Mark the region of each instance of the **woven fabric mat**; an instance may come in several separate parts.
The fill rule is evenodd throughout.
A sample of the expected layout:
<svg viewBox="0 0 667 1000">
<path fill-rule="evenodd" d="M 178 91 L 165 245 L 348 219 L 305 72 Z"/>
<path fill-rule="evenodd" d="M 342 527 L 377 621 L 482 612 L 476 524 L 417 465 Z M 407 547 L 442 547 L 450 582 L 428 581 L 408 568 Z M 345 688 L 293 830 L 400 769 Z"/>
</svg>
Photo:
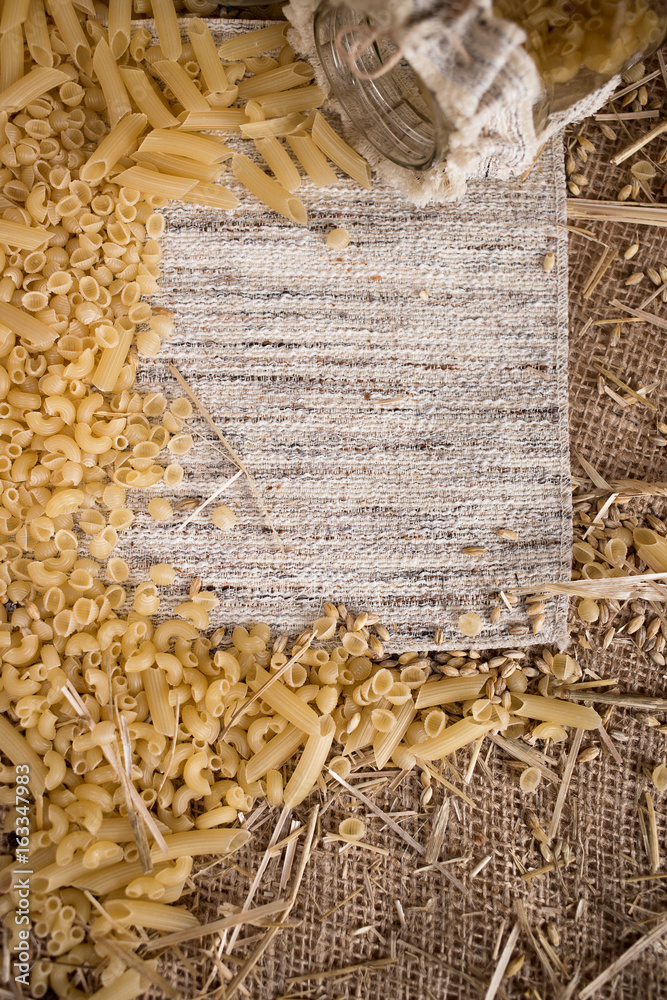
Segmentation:
<svg viewBox="0 0 667 1000">
<path fill-rule="evenodd" d="M 132 559 L 138 567 L 159 558 L 171 561 L 223 595 L 219 623 L 263 620 L 280 629 L 302 629 L 329 599 L 375 611 L 390 628 L 394 650 L 423 649 L 439 625 L 445 630 L 444 649 L 461 647 L 456 621 L 464 611 L 481 611 L 488 625 L 475 644 L 481 647 L 534 641 L 525 620 L 505 610 L 497 627 L 487 622 L 499 589 L 567 576 L 570 550 L 570 496 L 567 445 L 567 267 L 561 141 L 551 144 L 524 185 L 477 185 L 465 205 L 415 210 L 393 191 L 376 183 L 368 193 L 347 179 L 331 190 L 304 183 L 300 191 L 311 218 L 307 231 L 284 221 L 229 181 L 242 200 L 234 215 L 174 203 L 168 208 L 159 305 L 175 312 L 176 334 L 166 350 L 250 470 L 287 552 L 284 558 L 246 481 L 240 480 L 221 498 L 239 513 L 234 533 L 222 536 L 205 511 L 184 532 L 143 519 Z M 196 446 L 186 461 L 186 478 L 173 497 L 206 497 L 235 470 L 202 423 Z M 552 601 L 540 640 L 561 641 L 565 638 L 565 604 Z M 352 243 L 344 253 L 328 250 L 325 235 L 337 225 L 349 228 Z M 161 363 L 142 366 L 142 378 L 152 385 L 173 383 Z M 245 26 L 210 22 L 220 39 Z M 546 274 L 540 263 L 547 249 L 556 253 L 556 267 Z M 501 526 L 516 530 L 518 542 L 507 542 L 494 533 Z M 489 550 L 477 556 L 461 552 L 473 544 Z M 529 635 L 509 634 L 514 625 Z"/>
<path fill-rule="evenodd" d="M 353 812 L 368 819 L 368 840 L 391 851 L 388 858 L 353 850 L 340 855 L 337 846 L 318 841 L 292 918 L 298 924 L 278 937 L 246 984 L 252 1000 L 273 1000 L 282 995 L 363 1000 L 379 995 L 396 1000 L 466 1000 L 483 997 L 494 965 L 493 953 L 499 931 L 512 925 L 514 900 L 523 899 L 532 929 L 545 933 L 547 921 L 556 924 L 561 942 L 555 950 L 565 967 L 561 984 L 580 970 L 583 984 L 590 981 L 635 941 L 650 913 L 665 910 L 665 882 L 627 883 L 627 879 L 648 872 L 637 821 L 637 803 L 648 785 L 641 770 L 665 759 L 664 738 L 633 713 L 617 709 L 611 726 L 624 761 L 619 767 L 606 756 L 576 768 L 559 830 L 575 851 L 576 863 L 560 873 L 526 882 L 520 878 L 513 855 L 528 868 L 539 867 L 542 859 L 526 829 L 527 805 L 548 825 L 558 788 L 543 781 L 529 802 L 520 795 L 514 770 L 494 747 L 466 790 L 475 807 L 454 798 L 443 858 L 491 856 L 491 860 L 474 880 L 457 864 L 451 870 L 465 882 L 465 894 L 454 889 L 437 871 L 418 873 L 422 861 L 347 795 L 330 802 L 322 819 L 323 830 L 335 830 L 339 816 Z M 594 356 L 620 364 L 635 384 L 661 380 L 653 396 L 663 413 L 667 376 L 663 334 L 641 324 L 627 326 L 616 349 L 608 348 L 609 328 L 595 327 L 579 337 L 586 318 L 609 316 L 609 301 L 621 292 L 624 301 L 635 306 L 647 292 L 621 287 L 633 267 L 620 259 L 587 304 L 580 294 L 602 247 L 573 236 L 570 245 L 570 410 L 572 445 L 596 464 L 603 475 L 665 477 L 663 452 L 650 440 L 651 414 L 637 406 L 625 409 L 597 394 Z M 257 832 L 251 848 L 233 859 L 237 866 L 217 869 L 196 879 L 197 890 L 189 902 L 202 921 L 214 919 L 226 904 L 242 903 L 275 823 L 274 815 Z M 667 697 L 667 679 L 630 640 L 601 653 L 601 635 L 592 629 L 594 652 L 577 651 L 580 662 L 604 676 L 617 677 L 622 690 Z M 667 996 L 667 961 L 659 946 L 649 950 L 598 994 L 600 1000 L 658 1000 Z M 438 788 L 428 808 L 420 807 L 421 784 L 411 775 L 395 792 L 371 793 L 421 844 L 425 843 L 443 795 Z M 559 995 L 523 933 L 516 948 L 527 956 L 520 974 L 503 982 L 497 995 L 505 1000 L 548 1000 Z M 587 164 L 588 197 L 614 198 L 628 173 L 607 163 L 618 146 L 605 141 L 594 124 L 585 129 L 598 148 Z M 208 949 L 184 946 L 192 973 L 174 956 L 163 968 L 188 998 L 202 991 L 215 967 Z M 331 979 L 288 983 L 288 978 L 394 955 L 396 964 Z M 643 266 L 666 261 L 665 238 L 661 230 L 645 228 L 639 231 Z M 622 249 L 635 239 L 635 230 L 622 225 L 589 225 L 599 238 Z M 272 861 L 256 901 L 267 902 L 279 895 L 280 862 Z M 655 796 L 661 846 L 667 843 L 664 796 Z M 248 926 L 241 936 L 250 952 L 261 932 Z M 549 750 L 560 774 L 566 748 Z M 657 500 L 650 508 L 663 517 L 666 506 Z M 633 138 L 646 126 L 629 124 Z M 456 766 L 464 770 L 468 759 L 461 753 Z M 656 83 L 652 96 L 667 96 Z M 300 818 L 306 818 L 311 799 L 303 806 Z"/>
</svg>

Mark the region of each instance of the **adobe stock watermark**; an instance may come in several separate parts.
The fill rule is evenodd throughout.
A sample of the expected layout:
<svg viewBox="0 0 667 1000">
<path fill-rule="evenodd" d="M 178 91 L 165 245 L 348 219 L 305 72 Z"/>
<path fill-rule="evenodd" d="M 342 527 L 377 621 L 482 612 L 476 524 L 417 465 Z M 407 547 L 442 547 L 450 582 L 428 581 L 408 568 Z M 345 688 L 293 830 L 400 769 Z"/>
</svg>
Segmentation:
<svg viewBox="0 0 667 1000">
<path fill-rule="evenodd" d="M 29 976 L 31 968 L 30 931 L 31 926 L 30 909 L 30 877 L 33 873 L 30 864 L 30 792 L 29 788 L 30 768 L 29 764 L 17 764 L 16 771 L 15 806 L 16 874 L 13 887 L 19 893 L 15 913 L 15 920 L 18 941 L 13 944 L 12 966 L 14 971 L 14 980 L 24 986 L 29 986 Z"/>
</svg>

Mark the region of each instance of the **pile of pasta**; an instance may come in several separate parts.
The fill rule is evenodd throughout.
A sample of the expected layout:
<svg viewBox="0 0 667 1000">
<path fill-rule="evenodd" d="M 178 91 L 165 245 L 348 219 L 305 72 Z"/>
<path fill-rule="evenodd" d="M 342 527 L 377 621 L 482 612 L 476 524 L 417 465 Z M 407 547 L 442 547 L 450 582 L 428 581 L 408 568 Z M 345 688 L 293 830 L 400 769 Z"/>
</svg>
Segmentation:
<svg viewBox="0 0 667 1000">
<path fill-rule="evenodd" d="M 589 70 L 608 78 L 622 70 L 630 60 L 659 45 L 665 35 L 660 16 L 646 0 L 565 0 L 494 0 L 494 6 L 503 17 L 518 21 L 527 32 L 527 46 L 548 85 L 568 83 L 581 71 Z"/>
<path fill-rule="evenodd" d="M 544 675 L 511 652 L 488 659 L 460 650 L 444 658 L 439 676 L 425 656 L 385 656 L 386 632 L 373 616 L 330 605 L 309 630 L 290 643 L 263 624 L 206 635 L 215 595 L 195 588 L 168 620 L 159 622 L 160 588 L 174 582 L 174 567 L 158 563 L 131 595 L 125 587 L 131 568 L 113 552 L 133 521 L 128 490 L 171 488 L 184 476 L 179 460 L 193 444 L 184 424 L 193 412 L 188 399 L 134 391 L 138 357 L 153 358 L 172 329 L 172 317 L 147 301 L 158 285 L 163 206 L 169 197 L 228 211 L 238 201 L 218 180 L 227 163 L 249 191 L 294 222 L 306 224 L 306 209 L 294 193 L 302 180 L 295 159 L 314 183 L 333 183 L 332 161 L 362 184 L 370 183 L 366 162 L 338 138 L 317 109 L 323 98 L 306 63 L 295 62 L 281 24 L 253 31 L 216 46 L 204 22 L 193 18 L 183 43 L 171 0 L 152 0 L 160 45 L 143 26 L 131 33 L 129 2 L 110 2 L 108 27 L 88 0 L 33 0 L 13 0 L 2 8 L 0 32 L 0 749 L 12 766 L 0 767 L 0 801 L 9 807 L 6 830 L 16 826 L 15 784 L 28 765 L 31 806 L 30 868 L 31 966 L 29 990 L 36 999 L 51 989 L 68 1000 L 134 997 L 155 979 L 154 964 L 141 957 L 147 934 L 193 928 L 198 919 L 178 903 L 198 855 L 227 855 L 247 843 L 253 812 L 263 803 L 295 809 L 322 782 L 325 762 L 343 781 L 359 766 L 424 768 L 489 733 L 532 733 L 536 738 L 565 739 L 564 725 L 593 729 L 601 722 L 594 710 L 552 697 L 580 675 L 574 659 L 553 656 Z M 0 858 L 1 913 L 11 953 L 18 946 L 21 861 L 9 854 Z M 254 147 L 273 175 L 216 135 L 221 129 Z M 147 507 L 156 520 L 172 517 L 170 502 L 158 493 Z"/>
</svg>

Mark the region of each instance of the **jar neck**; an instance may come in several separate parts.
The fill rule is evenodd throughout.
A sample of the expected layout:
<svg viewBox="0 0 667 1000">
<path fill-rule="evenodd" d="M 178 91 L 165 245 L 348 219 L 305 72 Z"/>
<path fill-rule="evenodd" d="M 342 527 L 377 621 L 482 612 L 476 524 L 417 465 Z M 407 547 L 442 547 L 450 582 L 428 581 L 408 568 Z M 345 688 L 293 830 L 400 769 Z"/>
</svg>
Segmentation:
<svg viewBox="0 0 667 1000">
<path fill-rule="evenodd" d="M 400 54 L 389 36 L 373 31 L 373 26 L 365 16 L 343 5 L 333 5 L 325 0 L 317 10 L 314 24 L 315 40 L 319 58 L 334 93 L 350 119 L 365 139 L 390 161 L 413 170 L 423 170 L 440 161 L 446 153 L 447 124 L 427 88 Z"/>
</svg>

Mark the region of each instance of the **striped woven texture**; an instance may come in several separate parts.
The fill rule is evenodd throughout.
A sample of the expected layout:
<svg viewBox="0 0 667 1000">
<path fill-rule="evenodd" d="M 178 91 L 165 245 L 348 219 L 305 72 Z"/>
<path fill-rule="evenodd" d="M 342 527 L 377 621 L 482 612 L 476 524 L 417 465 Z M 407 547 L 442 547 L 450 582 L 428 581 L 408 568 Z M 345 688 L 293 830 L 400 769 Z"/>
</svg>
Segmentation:
<svg viewBox="0 0 667 1000">
<path fill-rule="evenodd" d="M 496 627 L 488 621 L 500 588 L 569 576 L 570 513 L 567 444 L 567 256 L 560 143 L 552 145 L 524 184 L 479 185 L 464 205 L 416 209 L 390 189 L 377 184 L 367 193 L 345 177 L 336 188 L 320 189 L 305 181 L 299 192 L 309 212 L 309 228 L 298 228 L 266 209 L 228 177 L 242 204 L 232 213 L 173 204 L 168 209 L 159 305 L 175 312 L 177 333 L 158 361 L 140 366 L 143 383 L 176 391 L 164 361 L 172 359 L 250 471 L 286 551 L 284 557 L 246 480 L 241 478 L 220 498 L 238 513 L 236 529 L 225 535 L 212 525 L 209 507 L 182 532 L 176 523 L 156 526 L 145 514 L 132 557 L 138 567 L 162 558 L 199 577 L 224 600 L 211 623 L 262 620 L 281 628 L 305 627 L 328 598 L 375 611 L 391 629 L 394 649 L 423 649 L 442 626 L 447 649 L 469 643 L 456 631 L 459 614 L 475 609 L 488 623 L 475 645 L 517 645 L 533 637 L 509 635 L 509 628 L 529 625 L 522 612 L 505 610 Z M 171 499 L 206 498 L 236 470 L 207 425 L 195 421 L 196 446 L 185 461 L 186 477 Z M 562 605 L 551 604 L 540 640 L 557 641 L 565 636 Z M 349 249 L 337 252 L 326 248 L 326 233 L 341 225 L 352 234 Z M 556 268 L 547 274 L 540 264 L 548 249 L 556 254 Z M 504 541 L 494 532 L 503 526 L 517 531 L 517 542 Z M 210 22 L 219 37 L 244 28 Z M 487 548 L 482 555 L 463 554 L 470 544 Z"/>
</svg>

